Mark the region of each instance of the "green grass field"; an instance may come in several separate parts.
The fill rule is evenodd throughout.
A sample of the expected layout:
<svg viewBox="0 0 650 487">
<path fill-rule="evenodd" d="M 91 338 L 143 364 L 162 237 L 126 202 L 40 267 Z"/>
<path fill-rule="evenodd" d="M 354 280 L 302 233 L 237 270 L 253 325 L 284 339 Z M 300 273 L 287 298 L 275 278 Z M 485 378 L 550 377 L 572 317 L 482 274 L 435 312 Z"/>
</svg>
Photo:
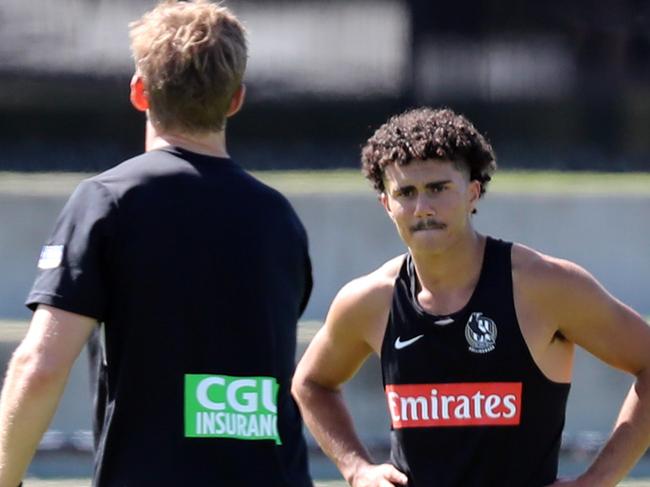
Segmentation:
<svg viewBox="0 0 650 487">
<path fill-rule="evenodd" d="M 604 173 L 582 172 L 540 171 L 514 171 L 505 170 L 497 172 L 488 190 L 497 193 L 532 193 L 590 195 L 619 194 L 650 196 L 650 173 Z M 267 171 L 253 172 L 257 177 L 283 192 L 291 194 L 330 193 L 365 193 L 372 195 L 372 188 L 357 170 L 297 171 Z M 91 174 L 77 173 L 28 173 L 0 172 L 0 193 L 53 196 L 69 194 L 79 182 Z"/>
<path fill-rule="evenodd" d="M 607 173 L 543 171 L 505 171 L 497 172 L 488 190 L 497 193 L 535 193 L 556 194 L 560 193 L 586 195 L 609 194 L 627 194 L 650 195 L 650 173 Z M 255 174 L 269 184 L 283 191 L 290 193 L 339 192 L 367 192 L 373 190 L 357 170 L 334 170 L 332 171 L 280 171 L 260 172 Z"/>
</svg>

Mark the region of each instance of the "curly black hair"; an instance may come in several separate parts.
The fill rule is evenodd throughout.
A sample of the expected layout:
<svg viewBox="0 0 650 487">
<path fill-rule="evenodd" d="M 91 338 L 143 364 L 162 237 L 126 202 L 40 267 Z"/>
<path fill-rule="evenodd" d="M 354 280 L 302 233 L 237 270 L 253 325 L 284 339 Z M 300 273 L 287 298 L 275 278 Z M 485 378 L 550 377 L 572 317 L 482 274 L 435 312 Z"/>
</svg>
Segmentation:
<svg viewBox="0 0 650 487">
<path fill-rule="evenodd" d="M 375 132 L 362 149 L 362 171 L 365 177 L 371 181 L 375 189 L 380 193 L 384 192 L 384 170 L 389 164 L 406 165 L 415 160 L 426 160 L 433 159 L 453 162 L 457 168 L 468 172 L 470 179 L 479 181 L 481 186 L 481 196 L 485 193 L 487 185 L 496 169 L 496 159 L 494 151 L 488 141 L 480 134 L 469 120 L 448 108 L 436 109 L 421 107 L 392 117 Z"/>
</svg>

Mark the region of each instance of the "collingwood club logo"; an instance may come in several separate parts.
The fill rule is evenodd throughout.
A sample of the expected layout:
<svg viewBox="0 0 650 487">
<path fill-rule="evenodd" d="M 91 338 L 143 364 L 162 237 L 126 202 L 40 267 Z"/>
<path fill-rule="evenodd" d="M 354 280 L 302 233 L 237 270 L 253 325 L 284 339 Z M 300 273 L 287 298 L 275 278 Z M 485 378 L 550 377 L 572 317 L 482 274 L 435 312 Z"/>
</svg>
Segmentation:
<svg viewBox="0 0 650 487">
<path fill-rule="evenodd" d="M 468 321 L 465 328 L 465 336 L 469 345 L 469 351 L 476 353 L 486 353 L 495 349 L 497 334 L 497 327 L 493 320 L 485 316 L 480 312 L 473 312 Z"/>
</svg>

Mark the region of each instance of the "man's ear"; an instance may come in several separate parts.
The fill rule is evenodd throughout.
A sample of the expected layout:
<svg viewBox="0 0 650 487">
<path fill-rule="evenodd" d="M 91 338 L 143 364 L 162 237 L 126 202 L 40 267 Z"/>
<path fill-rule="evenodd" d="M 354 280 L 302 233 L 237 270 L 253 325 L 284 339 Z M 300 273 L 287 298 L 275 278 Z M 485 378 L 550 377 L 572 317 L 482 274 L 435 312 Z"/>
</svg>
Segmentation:
<svg viewBox="0 0 650 487">
<path fill-rule="evenodd" d="M 130 85 L 130 100 L 132 104 L 136 110 L 144 112 L 149 109 L 149 104 L 148 95 L 145 87 L 143 77 L 137 73 L 133 75 Z"/>
<path fill-rule="evenodd" d="M 392 219 L 392 210 L 390 204 L 390 200 L 384 191 L 380 194 L 378 198 L 380 202 L 388 214 L 391 219 Z"/>
<path fill-rule="evenodd" d="M 246 91 L 246 86 L 242 83 L 237 89 L 233 95 L 227 112 L 226 113 L 226 117 L 230 117 L 234 115 L 239 112 L 243 105 L 245 97 Z"/>
</svg>

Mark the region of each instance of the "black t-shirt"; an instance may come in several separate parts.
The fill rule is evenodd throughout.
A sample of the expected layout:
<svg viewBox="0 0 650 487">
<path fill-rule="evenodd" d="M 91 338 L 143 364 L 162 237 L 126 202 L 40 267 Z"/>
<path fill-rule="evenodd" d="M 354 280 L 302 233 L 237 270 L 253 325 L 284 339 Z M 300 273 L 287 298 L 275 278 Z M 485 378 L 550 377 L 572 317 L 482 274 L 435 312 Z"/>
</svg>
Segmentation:
<svg viewBox="0 0 650 487">
<path fill-rule="evenodd" d="M 33 309 L 40 303 L 95 318 L 104 324 L 104 354 L 97 401 L 100 429 L 93 484 L 100 487 L 129 486 L 310 486 L 301 418 L 289 390 L 294 367 L 297 321 L 307 302 L 312 285 L 306 233 L 288 200 L 251 176 L 230 160 L 196 154 L 177 148 L 167 148 L 146 153 L 81 183 L 68 202 L 42 252 L 37 279 L 26 303 Z"/>
</svg>

